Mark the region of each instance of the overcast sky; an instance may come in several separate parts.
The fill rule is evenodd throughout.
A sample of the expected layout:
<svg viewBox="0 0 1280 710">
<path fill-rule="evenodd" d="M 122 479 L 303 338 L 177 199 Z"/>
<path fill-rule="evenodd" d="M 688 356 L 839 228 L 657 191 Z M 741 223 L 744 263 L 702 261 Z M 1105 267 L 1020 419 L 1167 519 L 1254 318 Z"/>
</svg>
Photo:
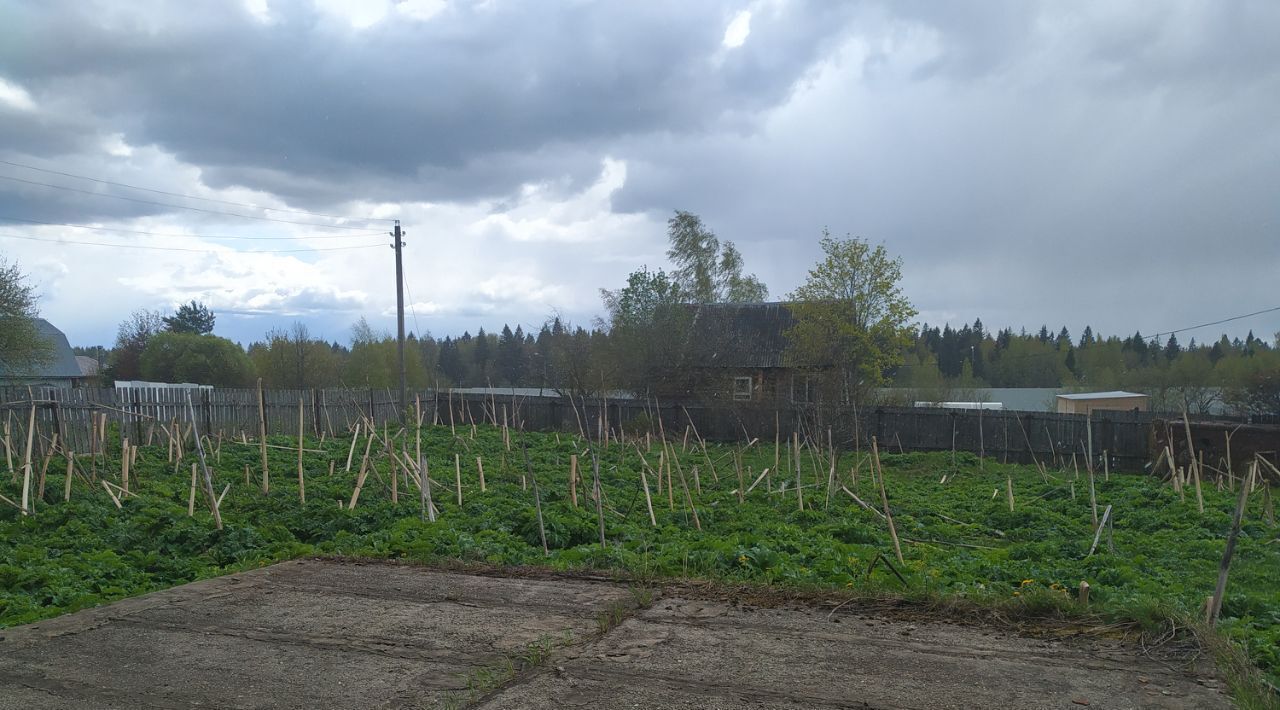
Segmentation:
<svg viewBox="0 0 1280 710">
<path fill-rule="evenodd" d="M 130 311 L 201 299 L 218 313 L 217 333 L 247 343 L 272 328 L 302 319 L 319 335 L 344 341 L 357 317 L 394 330 L 394 265 L 385 219 L 403 220 L 410 329 L 439 336 L 519 324 L 535 331 L 553 311 L 584 325 L 601 311 L 598 288 L 618 286 L 636 267 L 665 267 L 665 222 L 675 208 L 696 212 L 721 238 L 733 240 L 775 298 L 785 298 L 818 258 L 821 229 L 882 242 L 904 261 L 905 290 L 926 322 L 1004 326 L 1150 334 L 1280 305 L 1280 4 L 1273 0 L 1181 2 L 841 2 L 793 0 L 638 2 L 455 0 L 0 1 L 0 254 L 18 262 L 42 292 L 41 312 L 78 344 L 108 344 Z M 1187 339 L 1280 331 L 1280 311 L 1179 336 Z M 72 176 L 149 188 L 150 193 Z"/>
</svg>

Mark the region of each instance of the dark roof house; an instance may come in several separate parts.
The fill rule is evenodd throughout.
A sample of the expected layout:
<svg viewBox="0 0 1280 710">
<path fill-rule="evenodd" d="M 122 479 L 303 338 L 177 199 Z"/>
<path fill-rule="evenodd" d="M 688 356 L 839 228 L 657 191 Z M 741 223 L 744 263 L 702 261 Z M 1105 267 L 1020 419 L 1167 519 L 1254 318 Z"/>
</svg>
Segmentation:
<svg viewBox="0 0 1280 710">
<path fill-rule="evenodd" d="M 796 372 L 786 364 L 787 339 L 785 333 L 796 322 L 786 302 L 757 303 L 687 304 L 683 306 L 687 315 L 686 337 L 679 365 L 664 373 L 654 390 L 666 401 L 757 403 L 808 402 L 811 396 L 810 376 Z"/>
<path fill-rule="evenodd" d="M 49 386 L 67 388 L 75 386 L 84 376 L 66 337 L 61 331 L 44 319 L 36 318 L 35 323 L 38 332 L 51 344 L 53 351 L 52 356 L 48 361 L 23 371 L 8 371 L 0 366 L 0 386 Z"/>
<path fill-rule="evenodd" d="M 787 345 L 786 332 L 796 321 L 784 302 L 732 304 L 690 304 L 685 307 L 691 312 L 690 335 L 690 351 L 698 366 L 733 368 L 782 368 Z"/>
</svg>

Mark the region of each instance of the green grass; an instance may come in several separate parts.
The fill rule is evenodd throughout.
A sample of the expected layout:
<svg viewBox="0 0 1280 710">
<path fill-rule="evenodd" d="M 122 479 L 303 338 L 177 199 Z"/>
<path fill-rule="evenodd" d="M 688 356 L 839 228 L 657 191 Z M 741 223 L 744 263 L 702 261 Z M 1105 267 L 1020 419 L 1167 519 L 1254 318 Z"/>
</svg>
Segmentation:
<svg viewBox="0 0 1280 710">
<path fill-rule="evenodd" d="M 127 498 L 119 511 L 102 490 L 77 479 L 71 503 L 62 503 L 62 464 L 51 463 L 45 499 L 28 518 L 7 506 L 0 513 L 0 626 L 24 623 L 158 589 L 298 556 L 328 554 L 434 561 L 449 559 L 496 564 L 625 570 L 637 581 L 686 576 L 738 582 L 959 602 L 1044 617 L 1098 616 L 1109 621 L 1131 621 L 1156 631 L 1176 619 L 1197 619 L 1213 585 L 1235 502 L 1232 493 L 1205 486 L 1205 514 L 1197 513 L 1193 493 L 1183 502 L 1172 488 L 1146 476 L 1117 474 L 1096 481 L 1099 509 L 1113 505 L 1114 550 L 1103 540 L 1094 556 L 1086 555 L 1093 538 L 1087 480 L 1053 470 L 1048 481 L 1031 467 L 1003 465 L 962 453 L 953 467 L 949 455 L 883 454 L 888 494 L 906 563 L 898 565 L 884 522 L 837 488 L 826 503 L 826 470 L 817 475 L 807 452 L 803 461 L 805 509 L 799 510 L 789 469 L 761 484 L 739 505 L 730 447 L 709 447 L 716 475 L 699 449 L 679 455 L 702 528 L 697 531 L 675 474 L 674 510 L 649 474 L 657 527 L 651 527 L 640 486 L 638 454 L 615 445 L 600 454 L 608 548 L 600 548 L 590 481 L 590 455 L 568 435 L 528 434 L 529 452 L 540 485 L 549 557 L 542 550 L 531 488 L 521 487 L 524 462 L 517 436 L 507 452 L 499 430 L 489 427 L 455 440 L 445 426 L 422 432 L 441 518 L 434 524 L 419 519 L 417 488 L 401 484 L 399 506 L 391 505 L 385 459 L 368 478 L 356 509 L 347 511 L 356 473 L 342 471 L 350 440 L 307 441 L 306 467 L 307 506 L 298 505 L 295 452 L 271 449 L 271 495 L 244 483 L 244 465 L 258 472 L 258 448 L 226 442 L 214 474 L 216 490 L 232 484 L 221 509 L 226 529 L 217 532 L 201 497 L 194 518 L 186 515 L 190 460 L 175 473 L 163 445 L 141 450 L 132 478 L 137 498 Z M 1276 682 L 1280 682 L 1280 545 L 1256 495 L 1244 522 L 1218 629 Z M 856 485 L 848 477 L 856 455 L 846 452 L 839 463 L 840 480 L 874 508 L 880 495 L 862 465 Z M 747 484 L 775 460 L 773 447 L 756 445 L 743 455 Z M 579 508 L 572 507 L 568 486 L 569 457 L 579 453 Z M 461 455 L 465 503 L 460 509 L 452 489 L 454 453 Z M 1074 593 L 1082 579 L 1092 585 L 1090 608 L 1077 606 Z M 474 458 L 483 455 L 488 491 L 480 493 Z M 16 500 L 21 484 L 0 478 L 0 493 Z M 1011 513 L 1005 494 L 1006 475 L 1012 478 L 1017 505 Z M 272 437 L 272 444 L 294 447 L 296 439 Z M 599 620 L 602 628 L 617 622 L 620 612 Z M 105 466 L 118 481 L 117 459 Z M 327 475 L 330 460 L 337 460 L 335 476 Z M 691 474 L 698 465 L 701 494 Z M 645 459 L 657 466 L 657 447 Z"/>
</svg>

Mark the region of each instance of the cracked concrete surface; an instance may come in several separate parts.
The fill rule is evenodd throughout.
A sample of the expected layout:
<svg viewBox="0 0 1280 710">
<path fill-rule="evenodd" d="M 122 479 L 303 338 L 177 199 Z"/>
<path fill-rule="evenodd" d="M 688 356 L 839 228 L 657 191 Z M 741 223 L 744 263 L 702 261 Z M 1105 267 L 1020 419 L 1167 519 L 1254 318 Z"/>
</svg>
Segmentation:
<svg viewBox="0 0 1280 710">
<path fill-rule="evenodd" d="M 636 600 L 626 585 L 578 579 L 479 576 L 388 564 L 306 560 L 195 583 L 22 627 L 0 630 L 0 709 L 217 707 L 222 708 L 421 708 L 463 704 L 486 708 L 788 708 L 1135 707 L 1204 708 L 1231 706 L 1210 668 L 1181 669 L 1117 643 L 1098 640 L 1045 640 L 975 626 L 890 620 L 818 608 L 747 609 L 722 602 L 661 595 L 601 636 L 597 617 Z M 478 672 L 500 666 L 535 642 L 557 646 L 548 661 L 478 698 L 467 697 L 468 681 Z"/>
</svg>

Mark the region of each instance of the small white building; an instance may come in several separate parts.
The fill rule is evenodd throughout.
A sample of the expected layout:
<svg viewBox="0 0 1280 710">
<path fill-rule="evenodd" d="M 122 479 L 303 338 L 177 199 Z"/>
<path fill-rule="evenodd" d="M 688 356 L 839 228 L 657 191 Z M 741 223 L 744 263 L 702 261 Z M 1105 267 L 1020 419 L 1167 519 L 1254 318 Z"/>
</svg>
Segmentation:
<svg viewBox="0 0 1280 710">
<path fill-rule="evenodd" d="M 1077 414 L 1089 414 L 1095 410 L 1126 411 L 1149 411 L 1149 395 L 1122 391 L 1107 391 L 1105 392 L 1060 394 L 1056 397 L 1058 413 Z"/>
</svg>

